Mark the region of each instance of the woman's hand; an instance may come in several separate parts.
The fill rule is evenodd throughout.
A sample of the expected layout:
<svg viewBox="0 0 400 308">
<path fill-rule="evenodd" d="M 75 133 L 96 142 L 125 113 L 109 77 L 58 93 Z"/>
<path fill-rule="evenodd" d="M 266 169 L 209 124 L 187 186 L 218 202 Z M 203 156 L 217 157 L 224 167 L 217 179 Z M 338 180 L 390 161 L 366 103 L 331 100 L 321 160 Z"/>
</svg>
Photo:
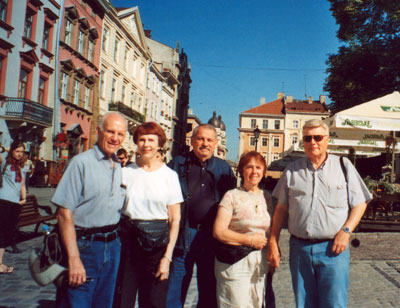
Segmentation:
<svg viewBox="0 0 400 308">
<path fill-rule="evenodd" d="M 268 240 L 264 234 L 256 233 L 251 235 L 250 236 L 250 247 L 254 248 L 258 250 L 262 249 L 263 248 L 267 245 L 268 241 Z"/>
<path fill-rule="evenodd" d="M 167 257 L 163 256 L 160 261 L 158 270 L 155 276 L 157 279 L 158 277 L 160 281 L 167 280 L 169 276 L 170 261 Z"/>
<path fill-rule="evenodd" d="M 26 203 L 26 199 L 21 199 L 19 203 L 21 206 L 25 204 Z"/>
</svg>

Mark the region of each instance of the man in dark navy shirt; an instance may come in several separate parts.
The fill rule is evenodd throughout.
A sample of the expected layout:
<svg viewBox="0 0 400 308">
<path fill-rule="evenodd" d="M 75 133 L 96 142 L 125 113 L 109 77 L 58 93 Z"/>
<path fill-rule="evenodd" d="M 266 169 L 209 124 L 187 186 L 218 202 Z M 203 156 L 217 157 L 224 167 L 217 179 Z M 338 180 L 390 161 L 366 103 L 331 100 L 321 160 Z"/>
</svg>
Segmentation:
<svg viewBox="0 0 400 308">
<path fill-rule="evenodd" d="M 228 163 L 212 155 L 218 142 L 215 128 L 207 123 L 195 128 L 191 140 L 193 151 L 185 155 L 176 157 L 169 163 L 170 167 L 178 173 L 181 186 L 185 201 L 181 207 L 182 213 L 180 233 L 175 248 L 169 280 L 169 286 L 167 298 L 167 308 L 183 307 L 195 263 L 197 267 L 198 297 L 198 307 L 210 308 L 217 307 L 216 292 L 216 285 L 214 273 L 214 258 L 212 229 L 218 205 L 226 191 L 236 186 L 236 179 Z"/>
</svg>

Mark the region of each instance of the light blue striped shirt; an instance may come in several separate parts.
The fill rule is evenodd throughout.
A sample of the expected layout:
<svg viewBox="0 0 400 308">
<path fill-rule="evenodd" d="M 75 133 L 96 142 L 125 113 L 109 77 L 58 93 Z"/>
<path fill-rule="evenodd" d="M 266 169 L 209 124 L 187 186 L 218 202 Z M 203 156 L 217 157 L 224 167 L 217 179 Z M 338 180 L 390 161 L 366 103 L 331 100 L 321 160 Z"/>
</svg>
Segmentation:
<svg viewBox="0 0 400 308">
<path fill-rule="evenodd" d="M 58 206 L 67 208 L 73 211 L 74 222 L 76 226 L 88 228 L 99 227 L 118 223 L 120 218 L 120 211 L 123 205 L 126 193 L 126 189 L 122 185 L 122 178 L 121 167 L 115 155 L 111 158 L 114 162 L 112 166 L 110 159 L 102 153 L 96 144 L 93 148 L 74 157 L 69 164 L 63 176 L 51 201 Z"/>
<path fill-rule="evenodd" d="M 372 197 L 366 186 L 355 168 L 347 158 L 343 160 L 347 171 L 348 185 L 348 193 L 347 193 L 345 177 L 340 165 L 339 157 L 334 155 L 328 155 L 328 158 L 320 168 L 316 170 L 308 158 L 301 158 L 295 161 L 288 166 L 282 175 L 273 192 L 273 196 L 276 197 L 281 205 L 288 206 L 288 228 L 290 233 L 301 238 L 324 239 L 329 238 L 333 238 L 336 234 L 343 226 L 348 217 L 348 209 L 364 202 L 368 202 Z"/>
</svg>

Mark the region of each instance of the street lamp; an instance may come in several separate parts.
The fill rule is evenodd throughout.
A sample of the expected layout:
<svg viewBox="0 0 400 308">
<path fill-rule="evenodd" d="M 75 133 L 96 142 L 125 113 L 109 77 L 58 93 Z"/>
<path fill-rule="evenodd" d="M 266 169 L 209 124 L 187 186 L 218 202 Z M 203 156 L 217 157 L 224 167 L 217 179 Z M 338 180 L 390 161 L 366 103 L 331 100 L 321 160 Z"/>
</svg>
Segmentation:
<svg viewBox="0 0 400 308">
<path fill-rule="evenodd" d="M 258 125 L 254 131 L 253 130 L 255 141 L 255 151 L 257 151 L 257 145 L 259 137 L 261 132 L 258 128 Z"/>
</svg>

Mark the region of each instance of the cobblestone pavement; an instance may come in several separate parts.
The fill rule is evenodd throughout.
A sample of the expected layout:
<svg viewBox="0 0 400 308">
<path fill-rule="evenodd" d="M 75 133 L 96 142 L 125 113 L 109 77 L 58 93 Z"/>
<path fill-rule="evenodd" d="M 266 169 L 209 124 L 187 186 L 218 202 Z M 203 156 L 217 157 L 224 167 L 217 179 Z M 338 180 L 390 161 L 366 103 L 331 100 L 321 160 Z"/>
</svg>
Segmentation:
<svg viewBox="0 0 400 308">
<path fill-rule="evenodd" d="M 351 235 L 362 242 L 358 248 L 351 247 L 351 257 L 349 299 L 349 308 L 400 308 L 400 233 L 359 233 Z M 19 248 L 25 251 L 21 254 L 12 254 L 5 252 L 4 261 L 7 265 L 15 266 L 15 271 L 12 275 L 0 275 L 0 308 L 54 308 L 55 287 L 51 285 L 44 287 L 40 287 L 31 279 L 27 264 L 27 259 L 32 248 L 40 246 L 43 237 L 37 237 L 18 244 Z M 295 308 L 288 262 L 288 244 L 289 234 L 284 230 L 281 235 L 280 244 L 283 257 L 282 264 L 275 274 L 273 284 L 278 308 Z M 47 205 L 54 189 L 33 189 L 29 192 L 36 195 L 40 204 Z M 189 289 L 188 297 L 184 308 L 191 308 L 196 306 L 197 294 L 195 277 Z M 33 227 L 25 227 L 20 230 L 25 234 L 32 231 Z"/>
</svg>

